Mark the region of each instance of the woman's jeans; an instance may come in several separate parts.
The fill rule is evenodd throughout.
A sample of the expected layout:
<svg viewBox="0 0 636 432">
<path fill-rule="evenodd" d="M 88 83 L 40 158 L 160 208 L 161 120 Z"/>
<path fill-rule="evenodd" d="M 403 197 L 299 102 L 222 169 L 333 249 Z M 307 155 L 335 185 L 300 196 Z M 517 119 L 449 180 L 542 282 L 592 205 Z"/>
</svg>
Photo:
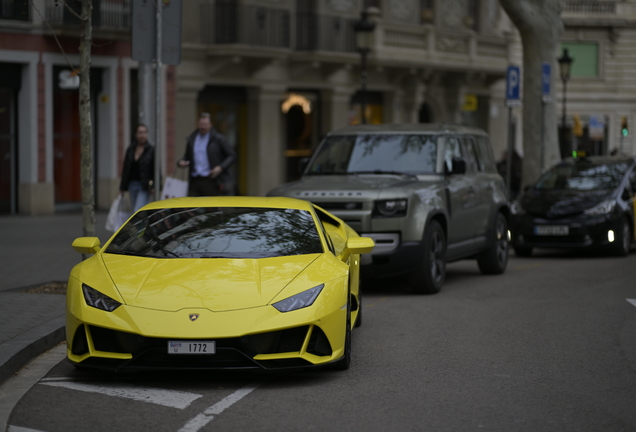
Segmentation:
<svg viewBox="0 0 636 432">
<path fill-rule="evenodd" d="M 129 184 L 129 191 L 132 208 L 133 213 L 145 205 L 149 203 L 149 193 L 147 190 L 143 190 L 140 181 L 131 181 Z"/>
</svg>

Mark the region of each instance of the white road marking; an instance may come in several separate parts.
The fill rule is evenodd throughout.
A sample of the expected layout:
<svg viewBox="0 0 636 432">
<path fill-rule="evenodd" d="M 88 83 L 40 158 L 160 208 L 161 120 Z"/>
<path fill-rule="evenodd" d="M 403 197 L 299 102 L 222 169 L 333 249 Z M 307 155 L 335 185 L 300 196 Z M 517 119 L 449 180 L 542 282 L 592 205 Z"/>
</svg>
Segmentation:
<svg viewBox="0 0 636 432">
<path fill-rule="evenodd" d="M 633 305 L 636 306 L 636 299 L 625 299 Z"/>
<path fill-rule="evenodd" d="M 44 431 L 34 430 L 36 429 L 27 428 L 16 426 L 10 425 L 7 430 L 7 432 L 42 432 Z"/>
<path fill-rule="evenodd" d="M 236 391 L 210 407 L 187 422 L 178 432 L 197 432 L 211 421 L 213 420 L 214 415 L 218 415 L 238 401 L 260 386 L 260 384 L 248 385 Z"/>
<path fill-rule="evenodd" d="M 85 392 L 96 393 L 119 397 L 180 409 L 184 409 L 192 403 L 203 395 L 173 390 L 168 390 L 148 388 L 140 386 L 126 385 L 89 384 L 77 382 L 53 381 L 41 381 L 40 384 Z"/>
</svg>

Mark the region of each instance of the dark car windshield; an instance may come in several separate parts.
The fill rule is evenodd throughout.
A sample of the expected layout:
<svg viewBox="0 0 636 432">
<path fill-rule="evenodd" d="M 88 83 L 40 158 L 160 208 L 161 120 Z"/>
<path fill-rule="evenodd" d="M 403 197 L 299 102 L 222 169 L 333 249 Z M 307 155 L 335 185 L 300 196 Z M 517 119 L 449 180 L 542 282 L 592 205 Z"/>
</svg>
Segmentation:
<svg viewBox="0 0 636 432">
<path fill-rule="evenodd" d="M 579 163 L 569 164 L 563 163 L 554 167 L 540 178 L 533 188 L 540 190 L 562 190 L 585 191 L 591 191 L 612 190 L 618 187 L 629 166 L 626 162 L 621 162 L 602 164 L 597 164 L 581 162 Z"/>
<path fill-rule="evenodd" d="M 388 134 L 384 135 L 372 134 L 368 135 L 353 135 L 331 136 L 327 137 L 321 146 L 306 173 L 310 175 L 371 173 L 391 172 L 395 173 L 416 174 L 434 173 L 436 171 L 437 151 L 436 137 L 429 135 Z"/>
<path fill-rule="evenodd" d="M 162 258 L 259 258 L 322 253 L 323 248 L 313 219 L 309 211 L 291 209 L 212 207 L 199 207 L 195 208 L 168 208 L 142 211 L 138 213 L 126 224 L 109 245 L 104 252 L 109 253 Z"/>
</svg>

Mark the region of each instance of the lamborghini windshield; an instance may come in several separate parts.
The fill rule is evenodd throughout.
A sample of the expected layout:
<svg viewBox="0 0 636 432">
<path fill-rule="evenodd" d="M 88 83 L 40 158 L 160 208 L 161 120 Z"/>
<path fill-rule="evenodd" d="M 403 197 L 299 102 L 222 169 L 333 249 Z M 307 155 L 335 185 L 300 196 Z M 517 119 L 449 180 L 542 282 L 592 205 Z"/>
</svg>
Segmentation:
<svg viewBox="0 0 636 432">
<path fill-rule="evenodd" d="M 435 173 L 437 158 L 437 141 L 435 136 L 429 135 L 389 134 L 384 135 L 376 134 L 368 135 L 353 135 L 331 136 L 327 137 L 320 147 L 307 170 L 305 175 L 336 175 L 378 173 L 428 174 Z"/>
<path fill-rule="evenodd" d="M 259 258 L 322 253 L 323 249 L 312 215 L 308 211 L 291 209 L 276 209 L 268 208 L 199 207 L 195 208 L 168 208 L 142 211 L 138 213 L 126 224 L 104 251 L 108 253 L 163 258 Z"/>
</svg>

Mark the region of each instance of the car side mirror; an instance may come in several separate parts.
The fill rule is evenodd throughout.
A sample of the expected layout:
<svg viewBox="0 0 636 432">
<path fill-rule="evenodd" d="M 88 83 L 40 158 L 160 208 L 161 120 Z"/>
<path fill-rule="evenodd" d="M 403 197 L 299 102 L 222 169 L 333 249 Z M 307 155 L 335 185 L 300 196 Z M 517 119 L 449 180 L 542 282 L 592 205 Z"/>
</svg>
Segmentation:
<svg viewBox="0 0 636 432">
<path fill-rule="evenodd" d="M 451 160 L 452 164 L 452 168 L 450 173 L 451 175 L 458 174 L 462 174 L 466 173 L 466 162 L 464 159 L 458 158 L 454 158 Z"/>
<path fill-rule="evenodd" d="M 366 237 L 355 237 L 349 239 L 346 244 L 346 248 L 348 249 L 351 254 L 361 254 L 370 253 L 373 249 L 375 245 L 373 239 Z"/>
<path fill-rule="evenodd" d="M 298 167 L 298 173 L 301 177 L 309 164 L 310 159 L 309 157 L 305 157 L 301 159 L 300 159 Z"/>
<path fill-rule="evenodd" d="M 80 237 L 73 240 L 72 246 L 76 252 L 83 254 L 94 254 L 98 252 L 101 248 L 101 244 L 99 238 L 95 237 Z"/>
</svg>

